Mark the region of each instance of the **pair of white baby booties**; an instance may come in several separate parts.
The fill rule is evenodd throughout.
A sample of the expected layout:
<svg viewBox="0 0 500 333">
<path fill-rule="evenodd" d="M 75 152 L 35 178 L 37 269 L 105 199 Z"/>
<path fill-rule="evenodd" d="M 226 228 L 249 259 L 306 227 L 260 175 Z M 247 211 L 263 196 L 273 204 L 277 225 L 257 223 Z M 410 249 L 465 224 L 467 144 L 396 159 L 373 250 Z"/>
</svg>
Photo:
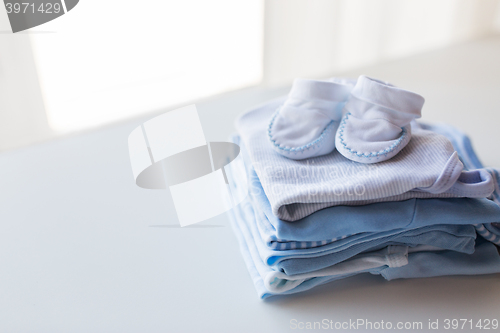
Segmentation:
<svg viewBox="0 0 500 333">
<path fill-rule="evenodd" d="M 411 138 L 411 121 L 421 117 L 421 110 L 425 99 L 417 94 L 394 86 L 388 83 L 361 75 L 357 80 L 334 78 L 326 81 L 296 79 L 286 100 L 274 114 L 267 129 L 270 142 L 275 151 L 288 158 L 298 160 L 329 154 L 336 148 L 340 154 L 353 161 L 363 163 L 375 163 L 387 160 L 395 156 L 407 145 Z"/>
</svg>

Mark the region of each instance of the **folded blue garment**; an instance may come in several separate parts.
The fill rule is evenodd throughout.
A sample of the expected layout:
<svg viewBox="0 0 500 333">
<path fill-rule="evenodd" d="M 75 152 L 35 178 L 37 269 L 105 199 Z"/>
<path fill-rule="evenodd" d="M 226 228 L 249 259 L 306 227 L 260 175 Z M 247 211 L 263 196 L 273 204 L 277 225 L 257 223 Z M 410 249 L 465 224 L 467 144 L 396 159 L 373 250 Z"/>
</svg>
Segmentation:
<svg viewBox="0 0 500 333">
<path fill-rule="evenodd" d="M 256 220 L 265 217 L 257 215 L 250 201 L 246 200 L 233 209 L 234 220 L 247 243 L 252 243 L 256 248 L 261 261 L 268 266 L 273 266 L 273 270 L 280 271 L 288 275 L 301 274 L 316 271 L 339 263 L 363 252 L 378 250 L 390 245 L 402 245 L 412 247 L 424 244 L 439 248 L 468 253 L 474 252 L 474 242 L 476 235 L 474 225 L 435 225 L 407 230 L 398 229 L 375 233 L 364 233 L 344 238 L 319 247 L 292 249 L 286 251 L 270 249 L 263 241 L 257 229 Z"/>
<path fill-rule="evenodd" d="M 389 280 L 399 278 L 465 274 L 483 274 L 500 272 L 500 258 L 494 245 L 479 239 L 473 254 L 475 231 L 470 224 L 475 223 L 478 233 L 492 240 L 499 238 L 500 230 L 498 223 L 499 209 L 493 202 L 483 199 L 414 199 L 398 202 L 391 202 L 352 207 L 338 206 L 325 209 L 303 219 L 292 223 L 280 220 L 272 214 L 272 208 L 254 172 L 251 182 L 251 194 L 246 201 L 230 212 L 232 225 L 239 241 L 242 253 L 260 297 L 264 298 L 278 294 L 288 294 L 303 291 L 318 285 L 362 273 L 380 274 Z M 342 274 L 318 276 L 329 270 L 336 271 L 339 263 L 348 264 L 359 257 L 368 256 L 391 246 L 411 246 L 418 252 L 409 253 L 407 265 L 385 265 L 352 271 Z M 452 127 L 423 125 L 428 129 L 446 135 L 457 149 L 466 168 L 482 168 L 466 137 Z M 227 175 L 233 191 L 241 190 L 233 170 L 228 169 Z M 491 198 L 498 201 L 499 195 L 496 170 L 490 170 L 496 189 Z M 438 252 L 418 251 L 420 244 L 428 244 L 431 248 L 442 249 Z M 244 174 L 252 169 L 241 163 L 237 168 L 244 168 Z M 278 279 L 275 286 L 269 285 L 280 276 L 285 278 Z M 447 225 L 435 225 L 444 219 Z M 243 157 L 246 150 L 242 147 Z M 302 279 L 302 275 L 311 277 Z"/>
<path fill-rule="evenodd" d="M 457 129 L 447 124 L 437 124 L 433 125 L 427 124 L 421 124 L 420 126 L 425 129 L 435 132 L 447 137 L 451 142 L 458 153 L 466 169 L 479 169 L 484 167 L 475 153 L 470 140 L 466 135 Z M 496 245 L 500 246 L 500 224 L 496 223 L 488 224 L 483 222 L 483 224 L 476 225 L 478 234 Z M 500 205 L 500 175 L 497 169 L 487 168 L 492 177 L 494 186 L 494 191 L 489 199 L 490 199 L 498 205 Z"/>
<path fill-rule="evenodd" d="M 391 267 L 387 264 L 371 268 L 363 269 L 358 266 L 359 270 L 342 274 L 313 277 L 296 281 L 294 275 L 290 275 L 289 280 L 281 278 L 277 287 L 269 287 L 269 283 L 275 281 L 278 271 L 263 262 L 255 241 L 251 236 L 251 232 L 247 230 L 247 226 L 243 223 L 238 223 L 242 216 L 235 216 L 238 212 L 238 207 L 229 212 L 232 227 L 240 245 L 240 250 L 253 281 L 259 297 L 263 299 L 276 295 L 283 295 L 301 292 L 312 288 L 316 286 L 362 273 L 380 274 L 388 280 L 400 278 L 417 277 L 426 277 L 448 275 L 470 275 L 495 273 L 500 272 L 500 258 L 494 245 L 490 243 L 479 241 L 474 254 L 467 254 L 454 251 L 438 251 L 434 252 L 422 251 L 410 253 L 406 265 L 398 265 Z M 355 259 L 363 254 L 359 254 L 349 260 Z"/>
<path fill-rule="evenodd" d="M 389 241 L 396 242 L 404 237 L 408 245 L 429 244 L 429 240 L 435 242 L 426 232 L 431 231 L 438 224 L 446 224 L 446 228 L 450 229 L 452 224 L 467 224 L 461 231 L 468 230 L 463 235 L 476 236 L 471 223 L 488 223 L 500 221 L 500 207 L 487 199 L 415 199 L 399 202 L 381 203 L 355 207 L 337 206 L 325 209 L 294 223 L 279 220 L 272 214 L 269 203 L 256 175 L 251 180 L 251 199 L 256 199 L 250 207 L 244 207 L 247 216 L 254 215 L 254 220 L 250 224 L 256 238 L 262 260 L 269 265 L 276 265 L 277 269 L 290 274 L 298 274 L 317 270 L 343 261 L 359 253 L 387 245 Z M 440 247 L 471 253 L 473 246 L 472 238 L 460 248 L 456 239 L 443 237 L 437 240 L 441 242 Z M 243 161 L 247 161 L 247 172 L 252 173 L 244 145 L 236 140 L 241 146 Z M 233 172 L 230 168 L 227 173 L 231 184 L 237 184 L 233 176 Z M 412 238 L 416 232 L 423 234 L 418 241 Z M 433 226 L 425 230 L 418 229 L 424 226 Z M 237 168 L 245 168 L 244 165 L 235 164 Z M 403 232 L 413 229 L 413 234 Z M 233 191 L 242 190 L 236 186 Z M 256 222 L 258 231 L 253 227 Z M 448 239 L 449 243 L 444 242 Z"/>
<path fill-rule="evenodd" d="M 283 220 L 295 221 L 324 208 L 337 205 L 363 205 L 375 202 L 390 201 L 399 201 L 414 198 L 449 197 L 487 197 L 494 191 L 494 185 L 490 174 L 483 170 L 462 171 L 463 167 L 450 141 L 444 136 L 425 129 L 412 122 L 412 139 L 405 148 L 390 160 L 372 165 L 357 163 L 346 158 L 336 151 L 326 155 L 300 161 L 284 157 L 274 151 L 268 141 L 267 132 L 267 125 L 274 112 L 284 102 L 283 98 L 265 104 L 242 115 L 237 121 L 236 125 L 243 143 L 246 147 L 253 167 L 270 202 L 272 213 Z"/>
<path fill-rule="evenodd" d="M 323 209 L 298 221 L 290 222 L 284 221 L 275 216 L 265 192 L 250 162 L 245 145 L 236 136 L 232 140 L 241 146 L 242 163 L 232 163 L 232 168 L 238 168 L 242 170 L 227 169 L 227 174 L 234 191 L 244 191 L 244 188 L 237 186 L 237 175 L 248 174 L 248 182 L 250 190 L 249 197 L 256 215 L 255 219 L 262 239 L 267 246 L 274 250 L 287 250 L 323 247 L 328 244 L 346 239 L 355 240 L 365 239 L 375 233 L 408 230 L 439 224 L 470 225 L 472 220 L 479 224 L 485 224 L 500 221 L 500 207 L 490 200 L 483 198 L 423 199 L 410 199 L 404 201 L 377 203 L 360 206 L 335 206 Z"/>
<path fill-rule="evenodd" d="M 415 278 L 430 277 L 450 275 L 476 275 L 498 273 L 500 272 L 500 256 L 497 247 L 489 242 L 479 238 L 476 245 L 474 254 L 469 255 L 452 251 L 426 252 L 417 252 L 409 255 L 409 261 L 408 265 L 394 268 L 390 267 L 381 269 L 378 273 L 388 280 L 392 280 L 402 278 Z"/>
</svg>

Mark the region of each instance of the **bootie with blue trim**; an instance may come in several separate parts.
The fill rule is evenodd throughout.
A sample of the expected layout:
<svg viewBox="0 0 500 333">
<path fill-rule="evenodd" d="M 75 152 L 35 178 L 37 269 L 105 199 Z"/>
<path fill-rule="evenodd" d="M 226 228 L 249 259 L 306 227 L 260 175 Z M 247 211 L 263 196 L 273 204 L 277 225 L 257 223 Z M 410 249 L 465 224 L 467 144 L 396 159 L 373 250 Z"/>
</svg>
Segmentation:
<svg viewBox="0 0 500 333">
<path fill-rule="evenodd" d="M 296 79 L 285 102 L 274 114 L 268 127 L 268 136 L 271 144 L 275 151 L 288 158 L 298 160 L 329 154 L 335 149 L 335 135 L 341 119 L 344 105 L 355 82 L 350 80 L 334 79 L 327 81 Z"/>
<path fill-rule="evenodd" d="M 385 161 L 393 157 L 407 145 L 411 138 L 411 121 L 421 117 L 421 110 L 424 103 L 424 98 L 417 94 L 365 76 L 360 76 L 357 81 L 343 110 L 343 116 L 336 134 L 336 148 L 342 155 L 351 160 L 362 163 L 375 163 Z"/>
</svg>

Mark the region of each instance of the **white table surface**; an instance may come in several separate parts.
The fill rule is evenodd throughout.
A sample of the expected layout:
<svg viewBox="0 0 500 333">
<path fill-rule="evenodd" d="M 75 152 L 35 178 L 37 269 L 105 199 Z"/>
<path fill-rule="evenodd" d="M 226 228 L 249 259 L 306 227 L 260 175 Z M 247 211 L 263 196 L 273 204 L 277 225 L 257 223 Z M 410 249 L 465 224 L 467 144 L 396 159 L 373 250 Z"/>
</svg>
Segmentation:
<svg viewBox="0 0 500 333">
<path fill-rule="evenodd" d="M 500 275 L 386 281 L 378 276 L 359 276 L 319 287 L 300 294 L 263 301 L 258 299 L 225 214 L 189 228 L 168 227 L 178 222 L 168 191 L 142 189 L 135 186 L 130 167 L 127 144 L 128 133 L 150 116 L 97 130 L 0 154 L 0 332 L 285 332 L 291 330 L 290 320 L 309 322 L 324 320 L 343 321 L 362 319 L 373 321 L 422 321 L 426 332 L 428 320 L 460 319 L 500 319 Z M 386 80 L 426 96 L 423 114 L 428 121 L 445 121 L 460 127 L 469 134 L 484 164 L 500 166 L 500 38 L 489 38 L 363 69 L 348 74 L 354 76 L 362 73 Z M 236 115 L 247 108 L 284 93 L 287 88 L 267 90 L 254 88 L 197 103 L 208 141 L 223 141 L 233 130 L 233 122 Z"/>
</svg>

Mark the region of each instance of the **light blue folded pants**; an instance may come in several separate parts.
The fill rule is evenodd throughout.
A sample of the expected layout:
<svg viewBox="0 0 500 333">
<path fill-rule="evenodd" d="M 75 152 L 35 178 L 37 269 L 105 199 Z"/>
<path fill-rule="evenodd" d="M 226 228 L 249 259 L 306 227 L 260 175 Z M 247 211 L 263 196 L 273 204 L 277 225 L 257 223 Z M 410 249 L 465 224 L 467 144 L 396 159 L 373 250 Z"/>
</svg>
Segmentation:
<svg viewBox="0 0 500 333">
<path fill-rule="evenodd" d="M 363 273 L 381 274 L 385 278 L 389 280 L 400 278 L 423 277 L 450 275 L 468 275 L 487 274 L 500 272 L 500 257 L 495 246 L 489 242 L 479 241 L 474 254 L 465 254 L 453 251 L 423 252 L 409 253 L 408 258 L 408 264 L 402 267 L 394 268 L 385 265 L 375 268 L 339 275 L 315 277 L 307 279 L 290 289 L 270 291 L 264 282 L 267 276 L 277 273 L 268 266 L 264 264 L 258 255 L 258 251 L 253 243 L 249 242 L 244 238 L 239 225 L 235 222 L 235 217 L 231 215 L 232 226 L 239 243 L 241 252 L 259 297 L 263 299 L 273 296 L 291 294 L 301 292 L 326 283 Z M 232 215 L 234 211 L 228 213 Z"/>
</svg>

